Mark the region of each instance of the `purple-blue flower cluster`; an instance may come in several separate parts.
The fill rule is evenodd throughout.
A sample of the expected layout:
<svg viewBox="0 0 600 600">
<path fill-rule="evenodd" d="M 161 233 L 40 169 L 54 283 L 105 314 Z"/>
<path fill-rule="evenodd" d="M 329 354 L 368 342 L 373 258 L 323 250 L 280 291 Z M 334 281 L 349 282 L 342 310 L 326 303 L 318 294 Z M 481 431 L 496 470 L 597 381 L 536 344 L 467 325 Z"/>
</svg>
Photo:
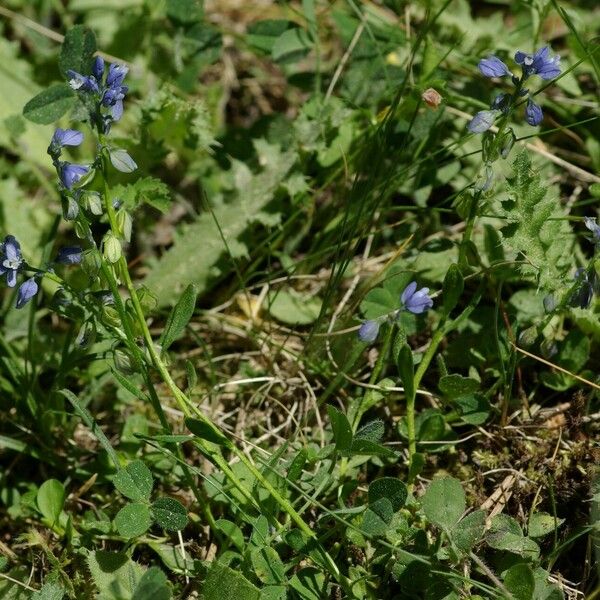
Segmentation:
<svg viewBox="0 0 600 600">
<path fill-rule="evenodd" d="M 487 78 L 510 76 L 516 91 L 512 94 L 503 93 L 497 96 L 491 104 L 491 110 L 481 111 L 476 114 L 467 126 L 468 130 L 473 133 L 483 133 L 489 129 L 499 114 L 507 114 L 511 111 L 519 97 L 526 96 L 530 92 L 523 87 L 526 80 L 535 74 L 546 80 L 551 80 L 561 74 L 560 57 L 556 55 L 552 56 L 548 47 L 543 47 L 533 54 L 517 51 L 514 56 L 515 63 L 521 67 L 521 77 L 514 75 L 503 61 L 496 56 L 492 55 L 481 60 L 478 65 L 480 72 Z M 543 121 L 543 112 L 540 106 L 529 97 L 526 104 L 525 113 L 525 121 L 532 126 L 537 126 Z"/>
<path fill-rule="evenodd" d="M 17 291 L 17 295 L 16 308 L 20 309 L 38 293 L 39 289 L 39 281 L 48 270 L 32 269 L 29 267 L 23 258 L 20 244 L 16 238 L 8 234 L 0 244 L 0 276 L 6 276 L 6 282 L 9 287 L 13 288 L 17 285 L 18 273 L 25 271 L 34 271 L 34 275 L 22 282 Z M 59 249 L 56 260 L 57 263 L 70 264 L 77 264 L 81 262 L 82 250 L 78 247 L 67 247 Z"/>
<path fill-rule="evenodd" d="M 421 314 L 433 306 L 433 301 L 429 294 L 429 288 L 425 287 L 417 291 L 417 284 L 414 280 L 405 288 L 400 297 L 401 307 L 392 314 L 396 317 L 403 309 L 414 314 Z M 361 341 L 371 343 L 377 338 L 381 324 L 389 315 L 385 315 L 376 319 L 371 319 L 364 322 L 359 328 L 358 335 Z"/>
<path fill-rule="evenodd" d="M 129 69 L 125 66 L 118 64 L 110 64 L 107 69 L 103 60 L 99 55 L 93 63 L 91 74 L 87 75 L 71 70 L 67 71 L 70 87 L 82 95 L 82 99 L 89 110 L 91 124 L 97 127 L 101 134 L 107 134 L 110 130 L 112 123 L 119 120 L 123 113 L 123 101 L 129 88 L 123 83 Z M 65 129 L 57 128 L 48 147 L 48 153 L 52 158 L 64 191 L 72 190 L 91 170 L 93 166 L 68 162 L 60 159 L 63 148 L 67 146 L 75 147 L 80 145 L 83 141 L 83 133 L 74 129 Z M 64 211 L 69 218 L 78 211 Z"/>
<path fill-rule="evenodd" d="M 71 88 L 83 94 L 90 96 L 95 100 L 97 111 L 96 118 L 103 132 L 107 133 L 113 121 L 118 121 L 123 115 L 123 101 L 128 91 L 128 86 L 122 84 L 128 72 L 128 67 L 118 64 L 110 64 L 106 70 L 103 58 L 99 56 L 95 59 L 92 69 L 92 74 L 84 75 L 72 70 L 67 71 Z M 107 108 L 109 112 L 104 112 L 101 108 Z"/>
</svg>

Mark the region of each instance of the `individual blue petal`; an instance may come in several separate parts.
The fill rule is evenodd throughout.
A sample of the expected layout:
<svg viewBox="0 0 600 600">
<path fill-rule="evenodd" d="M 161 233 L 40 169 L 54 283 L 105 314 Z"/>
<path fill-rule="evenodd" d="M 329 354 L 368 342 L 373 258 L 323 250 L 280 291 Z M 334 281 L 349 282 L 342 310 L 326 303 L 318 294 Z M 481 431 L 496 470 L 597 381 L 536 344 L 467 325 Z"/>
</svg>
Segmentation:
<svg viewBox="0 0 600 600">
<path fill-rule="evenodd" d="M 525 109 L 525 119 L 527 123 L 533 126 L 538 126 L 542 122 L 543 118 L 543 112 L 540 106 L 538 105 L 529 98 Z"/>
<path fill-rule="evenodd" d="M 111 112 L 112 117 L 114 121 L 117 121 L 121 119 L 123 112 L 123 101 L 121 100 L 117 100 L 112 107 Z"/>
<path fill-rule="evenodd" d="M 496 115 L 498 111 L 492 110 L 487 111 L 479 111 L 467 125 L 468 130 L 472 133 L 482 133 L 486 131 L 493 125 Z"/>
<path fill-rule="evenodd" d="M 111 64 L 109 67 L 106 83 L 107 87 L 111 88 L 121 86 L 122 83 L 129 70 L 125 65 Z"/>
<path fill-rule="evenodd" d="M 19 288 L 17 293 L 17 297 L 16 308 L 19 309 L 21 308 L 30 300 L 37 294 L 39 288 L 35 278 L 32 277 L 21 284 Z"/>
<path fill-rule="evenodd" d="M 66 247 L 61 247 L 58 252 L 56 259 L 56 262 L 64 264 L 69 264 L 71 265 L 80 263 L 82 259 L 82 248 L 75 246 L 70 246 Z"/>
<path fill-rule="evenodd" d="M 501 77 L 512 74 L 505 63 L 497 57 L 493 55 L 479 61 L 478 68 L 482 74 L 487 77 Z"/>
<path fill-rule="evenodd" d="M 358 335 L 361 341 L 370 343 L 374 341 L 377 337 L 380 327 L 379 323 L 375 320 L 366 320 L 361 326 L 358 331 Z"/>
<path fill-rule="evenodd" d="M 401 301 L 405 309 L 414 314 L 420 314 L 433 306 L 433 301 L 429 296 L 429 288 L 423 288 L 417 291 L 417 283 L 413 280 L 405 289 L 401 295 Z"/>
<path fill-rule="evenodd" d="M 92 69 L 92 72 L 97 82 L 101 82 L 104 72 L 105 66 L 103 58 L 100 56 L 96 56 Z"/>
<path fill-rule="evenodd" d="M 12 262 L 21 260 L 21 255 L 20 244 L 13 235 L 7 235 L 4 240 L 2 249 L 6 259 Z"/>
<path fill-rule="evenodd" d="M 416 281 L 412 281 L 404 290 L 401 295 L 401 301 L 403 305 L 405 305 L 407 301 L 415 292 L 417 288 L 417 284 Z"/>
<path fill-rule="evenodd" d="M 71 129 L 66 129 L 57 128 L 53 136 L 52 140 L 52 144 L 62 147 L 63 146 L 79 146 L 83 141 L 83 133 L 79 131 Z"/>
<path fill-rule="evenodd" d="M 83 165 L 68 163 L 64 162 L 61 166 L 60 171 L 60 179 L 65 188 L 69 189 L 83 177 L 89 171 L 89 167 Z"/>
<path fill-rule="evenodd" d="M 16 286 L 17 280 L 17 269 L 8 269 L 6 273 L 7 285 L 12 288 Z"/>
</svg>

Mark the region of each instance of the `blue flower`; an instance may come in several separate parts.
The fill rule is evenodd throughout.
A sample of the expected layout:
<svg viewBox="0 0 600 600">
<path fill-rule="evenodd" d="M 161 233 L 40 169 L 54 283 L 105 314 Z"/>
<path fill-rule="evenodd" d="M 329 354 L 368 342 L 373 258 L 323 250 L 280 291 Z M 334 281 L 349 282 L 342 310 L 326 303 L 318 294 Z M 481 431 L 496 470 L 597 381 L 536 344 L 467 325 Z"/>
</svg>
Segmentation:
<svg viewBox="0 0 600 600">
<path fill-rule="evenodd" d="M 477 112 L 471 121 L 467 125 L 468 130 L 472 133 L 482 133 L 488 130 L 492 126 L 496 116 L 497 112 L 496 110 L 490 110 L 488 111 L 481 111 Z"/>
<path fill-rule="evenodd" d="M 57 147 L 72 146 L 79 146 L 83 141 L 83 134 L 79 131 L 71 129 L 65 129 L 57 128 L 53 135 L 51 143 Z"/>
<path fill-rule="evenodd" d="M 592 233 L 595 243 L 600 244 L 600 226 L 596 222 L 596 218 L 589 217 L 585 217 L 584 221 L 586 226 Z"/>
<path fill-rule="evenodd" d="M 19 309 L 23 307 L 30 300 L 38 293 L 39 287 L 34 277 L 32 277 L 21 284 L 18 290 L 17 297 L 16 308 Z"/>
<path fill-rule="evenodd" d="M 17 280 L 17 274 L 22 265 L 23 261 L 19 243 L 14 236 L 8 235 L 0 246 L 0 275 L 6 274 L 6 279 L 8 287 L 15 287 Z"/>
<path fill-rule="evenodd" d="M 93 75 L 85 76 L 73 70 L 68 70 L 67 75 L 69 78 L 69 84 L 72 89 L 78 91 L 98 93 L 100 91 L 98 83 Z"/>
<path fill-rule="evenodd" d="M 508 75 L 512 75 L 506 64 L 497 57 L 493 55 L 481 60 L 478 65 L 480 72 L 487 77 L 502 77 Z"/>
<path fill-rule="evenodd" d="M 60 179 L 65 188 L 69 189 L 83 177 L 89 170 L 88 166 L 64 162 L 60 166 Z"/>
<path fill-rule="evenodd" d="M 366 342 L 373 342 L 377 337 L 379 330 L 380 326 L 377 320 L 368 320 L 363 323 L 359 329 L 358 335 L 361 341 Z"/>
<path fill-rule="evenodd" d="M 92 68 L 92 72 L 97 82 L 101 82 L 104 74 L 105 66 L 104 61 L 101 56 L 97 56 L 95 60 Z"/>
<path fill-rule="evenodd" d="M 538 126 L 542 122 L 543 118 L 543 112 L 540 106 L 538 105 L 529 98 L 527 101 L 525 112 L 525 119 L 527 123 L 533 126 Z"/>
<path fill-rule="evenodd" d="M 417 291 L 417 283 L 413 280 L 405 289 L 401 295 L 401 301 L 404 308 L 414 314 L 420 314 L 433 306 L 433 300 L 428 296 L 429 288 L 423 288 Z"/>
<path fill-rule="evenodd" d="M 56 259 L 56 262 L 71 265 L 80 263 L 82 259 L 82 249 L 77 246 L 70 246 L 66 247 L 61 247 L 58 252 Z"/>
<path fill-rule="evenodd" d="M 550 56 L 548 47 L 542 47 L 533 54 L 525 53 L 521 51 L 517 51 L 515 55 L 515 62 L 522 67 L 524 78 L 534 74 L 539 75 L 542 79 L 549 80 L 554 78 L 561 74 L 560 63 L 560 58 L 558 55 Z"/>
<path fill-rule="evenodd" d="M 128 67 L 123 65 L 115 64 L 111 64 L 109 67 L 108 73 L 106 81 L 106 86 L 109 88 L 113 88 L 120 87 L 124 79 L 128 72 Z"/>
</svg>

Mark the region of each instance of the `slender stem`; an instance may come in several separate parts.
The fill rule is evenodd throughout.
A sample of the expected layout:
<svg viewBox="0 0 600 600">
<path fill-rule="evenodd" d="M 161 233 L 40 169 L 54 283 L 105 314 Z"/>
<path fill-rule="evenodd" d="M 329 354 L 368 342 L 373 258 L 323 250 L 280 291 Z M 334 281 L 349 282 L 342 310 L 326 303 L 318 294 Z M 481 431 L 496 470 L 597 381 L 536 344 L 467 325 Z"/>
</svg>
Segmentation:
<svg viewBox="0 0 600 600">
<path fill-rule="evenodd" d="M 187 417 L 191 416 L 192 412 L 218 435 L 222 436 L 221 430 L 193 404 L 175 383 L 157 351 L 151 336 L 139 298 L 130 276 L 125 257 L 121 254 L 119 261 L 120 272 L 131 299 L 136 317 L 152 362 L 173 395 L 183 413 Z M 230 442 L 227 446 L 250 471 L 302 531 L 311 538 L 316 538 L 315 533 L 296 511 L 288 500 L 282 497 L 274 487 L 245 455 L 242 451 Z M 242 484 L 220 452 L 207 444 L 204 440 L 198 440 L 198 445 L 203 452 L 209 455 L 247 499 L 256 505 L 256 502 L 246 487 Z M 115 211 L 110 200 L 110 194 L 106 176 L 107 164 L 103 159 L 104 175 L 104 203 L 112 232 L 115 236 L 120 237 Z M 325 550 L 321 549 L 336 579 L 341 581 L 341 575 L 335 563 Z"/>
<path fill-rule="evenodd" d="M 392 338 L 395 327 L 392 321 L 387 328 L 383 343 L 376 363 L 369 380 L 369 384 L 375 384 L 379 378 L 387 359 L 392 340 Z"/>
<path fill-rule="evenodd" d="M 413 378 L 412 392 L 407 398 L 407 428 L 409 444 L 408 448 L 409 452 L 409 485 L 413 484 L 415 476 L 412 468 L 414 465 L 414 459 L 417 445 L 416 441 L 415 412 L 416 391 L 419 387 L 422 379 L 430 364 L 445 334 L 444 322 L 442 321 L 433 336 L 430 344 L 425 352 Z"/>
</svg>

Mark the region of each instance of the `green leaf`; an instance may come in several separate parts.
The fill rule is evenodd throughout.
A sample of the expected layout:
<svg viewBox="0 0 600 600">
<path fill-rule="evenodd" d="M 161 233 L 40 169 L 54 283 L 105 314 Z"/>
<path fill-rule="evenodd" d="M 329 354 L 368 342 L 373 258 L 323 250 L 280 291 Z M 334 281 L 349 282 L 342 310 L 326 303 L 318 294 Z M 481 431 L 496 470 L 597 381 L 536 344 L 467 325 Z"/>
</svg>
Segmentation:
<svg viewBox="0 0 600 600">
<path fill-rule="evenodd" d="M 160 568 L 156 567 L 151 567 L 141 577 L 133 595 L 132 600 L 169 600 L 171 597 L 171 589 L 166 576 Z"/>
<path fill-rule="evenodd" d="M 525 260 L 519 262 L 518 267 L 522 275 L 529 277 L 542 289 L 553 291 L 560 289 L 567 274 L 574 266 L 574 256 L 572 251 L 574 240 L 573 233 L 559 198 L 559 192 L 556 188 L 550 195 L 542 182 L 540 174 L 532 169 L 531 159 L 527 150 L 523 149 L 517 156 L 513 164 L 513 176 L 507 180 L 509 200 L 502 202 L 503 211 L 500 211 L 507 223 L 501 230 L 504 240 L 504 247 L 522 254 Z"/>
<path fill-rule="evenodd" d="M 405 484 L 398 479 L 391 477 L 383 477 L 373 481 L 369 486 L 368 491 L 368 499 L 370 505 L 376 502 L 382 498 L 387 498 L 390 502 L 394 512 L 398 511 L 405 504 L 407 497 L 407 488 Z"/>
<path fill-rule="evenodd" d="M 166 7 L 166 12 L 168 17 L 183 24 L 190 24 L 201 20 L 203 16 L 203 7 L 200 0 L 167 0 Z"/>
<path fill-rule="evenodd" d="M 215 527 L 224 534 L 227 539 L 242 552 L 244 549 L 244 537 L 240 528 L 234 522 L 224 519 L 218 519 L 215 523 Z"/>
<path fill-rule="evenodd" d="M 531 566 L 525 563 L 520 563 L 514 565 L 507 570 L 504 576 L 504 585 L 513 596 L 515 600 L 532 600 L 535 587 L 534 575 Z"/>
<path fill-rule="evenodd" d="M 266 19 L 252 23 L 248 26 L 246 38 L 247 42 L 256 49 L 260 50 L 266 53 L 271 53 L 277 39 L 286 31 L 297 26 L 294 22 L 287 20 Z"/>
<path fill-rule="evenodd" d="M 23 115 L 29 120 L 38 124 L 50 124 L 55 122 L 73 107 L 76 99 L 72 89 L 71 89 L 68 84 L 60 83 L 51 86 L 47 89 L 41 92 L 26 103 L 23 109 Z"/>
<path fill-rule="evenodd" d="M 267 306 L 270 314 L 282 323 L 290 325 L 306 325 L 314 322 L 318 317 L 321 311 L 322 301 L 317 297 L 300 294 L 292 290 L 279 290 L 281 291 L 272 292 L 268 295 Z"/>
<path fill-rule="evenodd" d="M 244 600 L 260 600 L 260 593 L 259 589 L 242 576 L 239 570 L 235 570 L 216 561 L 210 565 L 205 582 L 201 589 L 203 600 L 229 600 L 233 599 Z"/>
<path fill-rule="evenodd" d="M 477 394 L 469 394 L 455 398 L 452 402 L 455 407 L 458 408 L 461 417 L 464 422 L 473 425 L 482 425 L 487 419 L 490 412 L 490 402 L 481 394 L 475 393 Z"/>
<path fill-rule="evenodd" d="M 447 315 L 455 308 L 463 292 L 464 286 L 464 280 L 460 268 L 455 264 L 451 264 L 444 278 L 442 290 L 443 312 Z"/>
<path fill-rule="evenodd" d="M 118 457 L 107 437 L 95 421 L 91 414 L 86 407 L 82 405 L 77 397 L 70 390 L 62 389 L 59 393 L 63 395 L 71 404 L 78 415 L 89 428 L 105 450 L 117 468 L 118 469 L 120 465 Z"/>
<path fill-rule="evenodd" d="M 331 405 L 327 405 L 327 410 L 332 426 L 336 450 L 341 451 L 345 451 L 349 450 L 352 443 L 353 436 L 351 427 L 346 415 Z"/>
<path fill-rule="evenodd" d="M 439 382 L 439 389 L 443 394 L 452 399 L 469 394 L 471 394 L 480 388 L 480 383 L 475 379 L 464 377 L 458 374 L 451 374 L 441 378 Z"/>
<path fill-rule="evenodd" d="M 188 520 L 186 508 L 178 501 L 172 498 L 166 497 L 160 497 L 152 505 L 152 513 L 157 523 L 163 528 L 169 531 L 175 531 L 182 530 L 186 527 Z"/>
<path fill-rule="evenodd" d="M 456 525 L 466 509 L 466 502 L 465 493 L 460 482 L 456 479 L 451 477 L 443 477 L 445 478 L 434 479 L 429 485 L 421 500 L 422 506 L 427 519 L 434 524 L 444 529 L 450 529 Z"/>
<path fill-rule="evenodd" d="M 364 513 L 361 528 L 364 533 L 370 536 L 377 537 L 385 534 L 393 517 L 394 513 L 392 502 L 387 498 L 383 497 L 370 504 Z"/>
<path fill-rule="evenodd" d="M 60 585 L 56 583 L 48 582 L 38 591 L 37 591 L 32 595 L 31 600 L 62 600 L 65 594 L 65 590 Z"/>
<path fill-rule="evenodd" d="M 466 516 L 453 527 L 450 533 L 450 537 L 457 548 L 465 554 L 471 551 L 474 546 L 484 537 L 486 515 L 483 510 L 476 510 Z"/>
<path fill-rule="evenodd" d="M 96 600 L 122 600 L 132 598 L 133 593 L 144 572 L 143 567 L 133 561 L 123 552 L 94 551 L 88 554 L 87 561 L 91 576 L 98 591 Z"/>
<path fill-rule="evenodd" d="M 528 536 L 532 538 L 538 538 L 543 537 L 557 529 L 566 520 L 557 518 L 552 515 L 544 512 L 535 512 L 530 517 L 527 530 Z"/>
<path fill-rule="evenodd" d="M 298 593 L 299 597 L 303 600 L 323 600 L 325 596 L 325 575 L 314 567 L 307 567 L 298 571 L 290 580 L 290 587 Z"/>
<path fill-rule="evenodd" d="M 115 525 L 120 535 L 128 539 L 134 538 L 142 535 L 150 528 L 152 521 L 149 509 L 146 504 L 138 503 L 133 503 L 125 506 L 118 512 L 115 518 Z"/>
<path fill-rule="evenodd" d="M 66 492 L 62 483 L 55 479 L 51 479 L 44 482 L 40 487 L 37 494 L 37 505 L 42 515 L 53 525 L 57 523 L 61 512 L 63 508 L 66 496 Z"/>
<path fill-rule="evenodd" d="M 490 528 L 486 534 L 486 542 L 491 548 L 508 551 L 527 558 L 536 558 L 539 554 L 539 546 L 532 540 L 524 536 L 520 526 L 516 520 L 507 515 L 501 514 L 495 516 L 492 520 Z"/>
<path fill-rule="evenodd" d="M 403 344 L 399 350 L 397 357 L 397 364 L 399 372 L 405 392 L 406 397 L 413 398 L 415 393 L 414 382 L 414 371 L 413 354 L 411 349 L 407 344 Z"/>
<path fill-rule="evenodd" d="M 113 482 L 118 491 L 126 497 L 135 501 L 148 501 L 150 497 L 153 487 L 153 478 L 151 472 L 142 460 L 136 460 L 131 462 L 123 469 L 119 470 L 113 479 Z"/>
<path fill-rule="evenodd" d="M 295 27 L 284 31 L 275 41 L 272 48 L 271 55 L 274 61 L 284 64 L 293 63 L 305 57 L 313 47 L 313 43 L 308 33 L 303 29 L 299 27 Z"/>
<path fill-rule="evenodd" d="M 196 304 L 197 294 L 197 289 L 195 285 L 189 284 L 186 288 L 173 308 L 170 313 L 166 323 L 165 328 L 159 340 L 159 344 L 163 352 L 167 351 L 171 344 L 181 336 L 193 315 Z"/>
<path fill-rule="evenodd" d="M 188 573 L 195 568 L 194 561 L 188 552 L 184 550 L 183 554 L 180 545 L 174 546 L 170 544 L 148 542 L 149 547 L 156 552 L 166 567 L 175 573 L 180 574 Z"/>
<path fill-rule="evenodd" d="M 390 449 L 380 444 L 378 444 L 366 439 L 356 439 L 355 437 L 349 449 L 342 451 L 342 454 L 346 456 L 378 456 L 392 458 L 397 457 L 396 453 Z"/>
<path fill-rule="evenodd" d="M 120 199 L 129 210 L 137 208 L 140 204 L 145 203 L 165 214 L 169 211 L 171 204 L 170 190 L 166 184 L 160 180 L 153 177 L 143 177 L 128 185 L 117 185 L 112 188 L 112 197 Z"/>
<path fill-rule="evenodd" d="M 232 448 L 232 442 L 213 425 L 207 422 L 191 418 L 185 418 L 185 426 L 198 438 L 209 441 L 215 444 L 229 448 Z"/>
<path fill-rule="evenodd" d="M 379 443 L 382 439 L 385 433 L 385 426 L 383 420 L 377 419 L 364 424 L 355 434 L 353 439 L 358 440 L 366 440 L 375 443 Z"/>
<path fill-rule="evenodd" d="M 66 34 L 62 45 L 59 60 L 59 67 L 63 76 L 68 77 L 67 71 L 72 70 L 83 75 L 88 75 L 91 71 L 93 56 L 97 49 L 95 36 L 92 30 L 83 25 L 75 25 Z"/>
<path fill-rule="evenodd" d="M 203 212 L 195 222 L 185 228 L 184 232 L 176 239 L 174 244 L 161 258 L 149 272 L 145 283 L 158 297 L 159 307 L 174 301 L 182 289 L 190 283 L 196 283 L 201 294 L 210 288 L 223 272 L 228 272 L 231 264 L 231 259 L 247 254 L 247 247 L 238 239 L 251 223 L 269 221 L 266 209 L 296 160 L 296 154 L 292 151 L 283 152 L 278 147 L 272 148 L 273 152 L 261 173 L 254 175 L 242 167 L 235 195 L 230 201 L 213 206 L 211 210 Z M 227 257 L 226 267 L 219 262 L 222 257 Z"/>
<path fill-rule="evenodd" d="M 285 582 L 285 569 L 283 563 L 275 549 L 271 547 L 265 546 L 266 547 L 254 549 L 251 554 L 251 561 L 254 573 L 263 584 L 281 584 Z"/>
</svg>

